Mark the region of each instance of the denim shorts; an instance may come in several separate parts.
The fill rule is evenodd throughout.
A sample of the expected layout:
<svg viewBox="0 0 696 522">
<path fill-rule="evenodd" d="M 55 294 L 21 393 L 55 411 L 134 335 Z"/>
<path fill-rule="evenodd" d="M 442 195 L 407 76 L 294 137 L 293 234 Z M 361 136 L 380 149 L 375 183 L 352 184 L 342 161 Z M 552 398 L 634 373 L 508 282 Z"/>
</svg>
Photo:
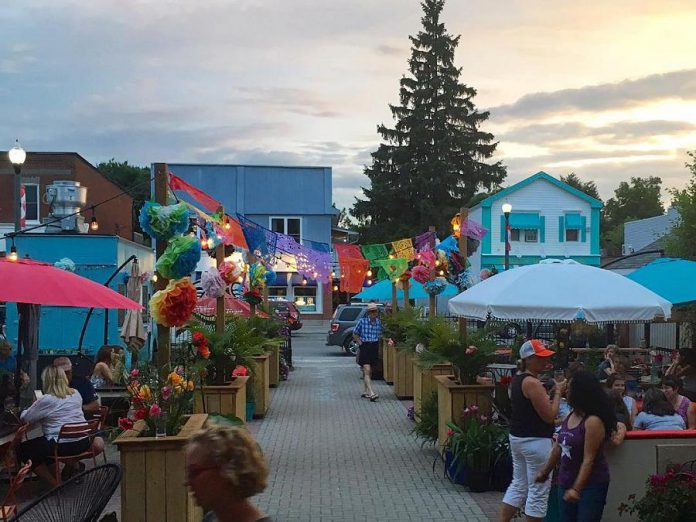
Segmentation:
<svg viewBox="0 0 696 522">
<path fill-rule="evenodd" d="M 586 486 L 580 493 L 580 501 L 576 503 L 569 503 L 563 500 L 566 489 L 559 487 L 559 504 L 561 519 L 565 522 L 596 522 L 601 521 L 604 508 L 606 501 L 609 484 L 604 485 Z"/>
</svg>

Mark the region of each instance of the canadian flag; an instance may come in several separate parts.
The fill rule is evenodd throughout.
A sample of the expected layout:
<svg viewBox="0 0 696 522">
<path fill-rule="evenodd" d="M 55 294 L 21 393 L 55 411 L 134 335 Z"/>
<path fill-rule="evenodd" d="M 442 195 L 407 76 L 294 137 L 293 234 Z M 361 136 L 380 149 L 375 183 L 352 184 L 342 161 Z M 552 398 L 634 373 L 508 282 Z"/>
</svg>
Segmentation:
<svg viewBox="0 0 696 522">
<path fill-rule="evenodd" d="M 20 188 L 20 203 L 21 201 L 20 210 L 20 227 L 23 228 L 26 226 L 26 193 L 25 186 L 22 185 Z"/>
</svg>

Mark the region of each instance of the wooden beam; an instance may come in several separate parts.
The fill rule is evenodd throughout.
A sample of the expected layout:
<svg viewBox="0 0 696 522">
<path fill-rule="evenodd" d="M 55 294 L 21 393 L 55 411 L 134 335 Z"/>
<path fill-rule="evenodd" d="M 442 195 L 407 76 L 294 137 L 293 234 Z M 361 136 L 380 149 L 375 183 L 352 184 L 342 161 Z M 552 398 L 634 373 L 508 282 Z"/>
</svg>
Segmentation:
<svg viewBox="0 0 696 522">
<path fill-rule="evenodd" d="M 466 236 L 463 232 L 465 223 L 468 219 L 468 208 L 462 207 L 460 209 L 460 233 L 458 241 L 458 246 L 464 269 L 466 269 L 467 259 L 467 243 Z M 467 328 L 467 322 L 466 318 L 462 318 L 460 317 L 458 321 L 459 325 L 459 334 L 463 343 L 466 343 L 468 335 Z"/>
<path fill-rule="evenodd" d="M 154 181 L 154 198 L 157 203 L 164 205 L 168 205 L 168 167 L 166 163 L 154 163 L 155 172 Z M 156 363 L 159 367 L 169 364 L 171 355 L 170 338 L 170 328 L 157 324 L 157 358 Z M 163 290 L 167 285 L 169 280 L 157 272 L 157 280 L 155 283 L 155 290 Z M 157 260 L 162 255 L 166 248 L 168 243 L 165 241 L 155 241 Z"/>
</svg>

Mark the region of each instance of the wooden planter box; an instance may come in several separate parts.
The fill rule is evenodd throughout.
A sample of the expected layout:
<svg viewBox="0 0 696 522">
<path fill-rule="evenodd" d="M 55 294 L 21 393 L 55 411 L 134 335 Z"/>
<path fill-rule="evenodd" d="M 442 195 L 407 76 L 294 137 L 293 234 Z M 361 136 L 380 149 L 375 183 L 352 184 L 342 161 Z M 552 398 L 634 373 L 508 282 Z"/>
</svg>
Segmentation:
<svg viewBox="0 0 696 522">
<path fill-rule="evenodd" d="M 254 418 L 260 418 L 264 417 L 268 410 L 270 402 L 269 375 L 269 354 L 254 356 L 254 366 L 253 378 L 255 407 L 254 414 Z"/>
<path fill-rule="evenodd" d="M 192 414 L 188 419 L 178 435 L 159 438 L 151 437 L 140 437 L 140 433 L 148 427 L 144 420 L 136 422 L 134 428 L 121 434 L 114 442 L 118 448 L 123 475 L 121 483 L 121 520 L 132 522 L 200 522 L 203 517 L 203 512 L 197 505 L 185 486 L 185 459 L 184 450 L 187 440 L 206 423 L 207 414 Z"/>
<path fill-rule="evenodd" d="M 384 341 L 382 341 L 384 346 L 383 349 L 383 376 L 386 383 L 392 385 L 394 382 L 395 349 L 394 346 L 390 346 Z"/>
<path fill-rule="evenodd" d="M 465 407 L 475 405 L 479 407 L 481 414 L 487 415 L 491 414 L 494 386 L 490 385 L 465 385 L 457 384 L 452 375 L 437 375 L 433 377 L 437 383 L 438 399 L 438 442 L 440 449 L 445 442 L 448 428 L 446 423 L 451 421 L 458 422 Z"/>
<path fill-rule="evenodd" d="M 269 356 L 269 386 L 273 388 L 278 387 L 280 380 L 280 346 L 272 346 L 268 345 L 270 346 L 265 346 L 265 350 L 266 350 Z"/>
<path fill-rule="evenodd" d="M 413 357 L 413 391 L 414 409 L 416 413 L 420 413 L 423 401 L 428 400 L 433 391 L 437 391 L 437 385 L 434 377 L 437 375 L 452 375 L 452 369 L 451 364 L 438 364 L 429 369 L 423 367 L 417 357 Z"/>
<path fill-rule="evenodd" d="M 413 365 L 412 360 L 414 356 L 412 352 L 408 350 L 403 350 L 395 349 L 394 372 L 394 391 L 396 396 L 400 399 L 409 399 L 413 398 Z"/>
<path fill-rule="evenodd" d="M 224 385 L 207 385 L 203 386 L 203 393 L 205 397 L 205 412 L 203 406 L 203 399 L 199 390 L 194 391 L 194 413 L 217 413 L 224 415 L 235 415 L 246 423 L 246 384 L 249 378 L 245 376 L 234 377 L 231 382 Z"/>
</svg>

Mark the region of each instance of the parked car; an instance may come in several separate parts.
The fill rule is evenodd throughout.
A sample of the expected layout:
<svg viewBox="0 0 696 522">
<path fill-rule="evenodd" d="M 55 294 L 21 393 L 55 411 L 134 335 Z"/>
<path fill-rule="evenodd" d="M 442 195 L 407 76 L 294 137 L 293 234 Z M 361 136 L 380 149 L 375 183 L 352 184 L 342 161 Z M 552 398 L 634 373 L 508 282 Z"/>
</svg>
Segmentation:
<svg viewBox="0 0 696 522">
<path fill-rule="evenodd" d="M 278 312 L 283 315 L 287 314 L 288 318 L 288 324 L 291 330 L 298 330 L 302 328 L 301 314 L 298 308 L 293 302 L 284 300 L 274 300 L 269 303 L 272 310 Z"/>
<path fill-rule="evenodd" d="M 367 303 L 353 303 L 347 304 L 339 305 L 332 317 L 326 343 L 327 346 L 341 346 L 346 353 L 355 355 L 357 348 L 357 344 L 353 342 L 352 337 L 353 331 L 358 322 L 367 312 Z M 378 304 L 381 314 L 384 310 L 383 305 Z"/>
</svg>

